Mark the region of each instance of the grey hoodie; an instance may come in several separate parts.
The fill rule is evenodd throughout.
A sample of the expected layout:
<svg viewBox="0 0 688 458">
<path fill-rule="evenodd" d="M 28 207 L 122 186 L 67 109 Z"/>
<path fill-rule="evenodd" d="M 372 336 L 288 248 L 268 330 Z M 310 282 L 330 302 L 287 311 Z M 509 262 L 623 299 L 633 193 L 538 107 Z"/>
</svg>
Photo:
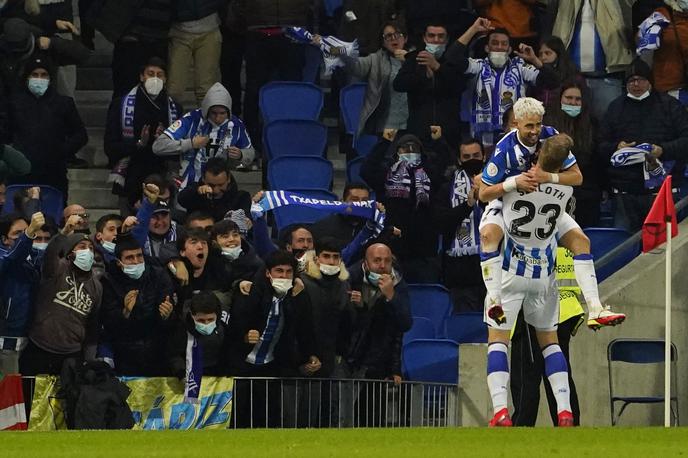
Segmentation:
<svg viewBox="0 0 688 458">
<path fill-rule="evenodd" d="M 232 121 L 233 116 L 231 115 L 232 99 L 228 91 L 221 83 L 217 82 L 210 87 L 203 99 L 201 108 L 186 114 L 183 118 L 200 116 L 203 123 L 209 122 L 207 119 L 208 112 L 212 106 L 221 106 L 226 107 L 230 114 L 226 122 Z M 158 137 L 153 144 L 152 148 L 154 154 L 162 156 L 169 156 L 181 154 L 192 149 L 192 137 L 184 138 L 180 140 L 176 140 L 165 134 Z M 253 147 L 248 148 L 241 148 L 242 155 L 241 162 L 245 166 L 250 164 L 256 155 Z"/>
</svg>

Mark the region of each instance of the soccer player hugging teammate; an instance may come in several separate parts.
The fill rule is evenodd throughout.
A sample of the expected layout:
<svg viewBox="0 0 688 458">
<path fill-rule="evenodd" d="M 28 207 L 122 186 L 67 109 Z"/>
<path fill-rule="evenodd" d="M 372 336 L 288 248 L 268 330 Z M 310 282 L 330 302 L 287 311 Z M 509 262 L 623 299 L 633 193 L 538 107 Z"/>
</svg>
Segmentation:
<svg viewBox="0 0 688 458">
<path fill-rule="evenodd" d="M 543 141 L 558 134 L 554 128 L 542 125 L 544 110 L 542 103 L 530 97 L 518 99 L 513 107 L 516 128 L 504 136 L 497 144 L 494 154 L 483 171 L 482 180 L 484 185 L 480 190 L 480 199 L 489 203 L 485 210 L 480 225 L 482 274 L 487 291 L 486 305 L 488 315 L 499 322 L 504 320 L 502 301 L 502 270 L 507 268 L 513 261 L 508 252 L 505 260 L 501 245 L 505 232 L 512 229 L 504 221 L 503 210 L 508 208 L 503 201 L 508 195 L 518 192 L 525 193 L 536 191 L 539 185 L 550 183 L 576 187 L 582 183 L 582 176 L 573 154 L 569 151 L 560 168 L 552 171 L 546 171 L 539 167 L 532 167 Z M 588 326 L 593 329 L 620 324 L 625 318 L 624 314 L 615 312 L 600 302 L 596 278 L 589 240 L 572 217 L 564 212 L 558 225 L 558 243 L 574 253 L 574 268 L 577 282 L 581 288 L 589 311 Z M 521 217 L 513 223 L 515 229 L 539 216 L 529 205 L 508 210 L 519 212 Z M 550 226 L 546 225 L 537 232 L 544 235 Z M 515 201 L 514 205 L 522 205 Z"/>
<path fill-rule="evenodd" d="M 556 183 L 535 184 L 532 192 L 523 191 L 509 192 L 503 196 L 503 216 L 506 229 L 505 240 L 505 262 L 500 268 L 504 271 L 501 280 L 501 316 L 496 316 L 487 309 L 485 320 L 488 326 L 487 381 L 493 404 L 494 416 L 489 426 L 512 426 L 507 407 L 507 387 L 509 376 L 507 353 L 510 332 L 522 307 L 526 322 L 534 327 L 545 363 L 545 372 L 552 387 L 557 404 L 559 426 L 573 426 L 573 416 L 571 412 L 567 363 L 559 345 L 556 331 L 559 318 L 558 290 L 555 275 L 555 259 L 557 248 L 557 230 L 562 231 L 566 205 L 572 195 L 572 187 Z M 572 140 L 565 134 L 551 136 L 544 144 L 535 167 L 542 172 L 557 173 L 568 160 Z"/>
</svg>

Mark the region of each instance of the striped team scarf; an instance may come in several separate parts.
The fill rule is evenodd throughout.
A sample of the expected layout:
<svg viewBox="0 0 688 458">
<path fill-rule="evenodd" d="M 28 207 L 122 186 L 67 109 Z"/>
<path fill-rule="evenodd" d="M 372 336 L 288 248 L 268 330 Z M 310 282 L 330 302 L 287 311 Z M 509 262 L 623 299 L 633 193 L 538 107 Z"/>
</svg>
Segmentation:
<svg viewBox="0 0 688 458">
<path fill-rule="evenodd" d="M 122 138 L 130 141 L 134 141 L 134 120 L 136 100 L 136 96 L 139 86 L 137 85 L 123 98 L 121 110 L 121 118 Z M 124 186 L 128 167 L 130 162 L 130 157 L 125 157 L 117 162 L 111 171 L 106 182 Z M 168 118 L 170 125 L 178 119 L 179 115 L 177 111 L 176 106 L 172 98 L 168 96 Z"/>
<path fill-rule="evenodd" d="M 475 136 L 502 130 L 502 119 L 504 114 L 523 93 L 523 83 L 521 73 L 524 62 L 521 58 L 509 58 L 503 70 L 499 72 L 491 67 L 488 57 L 481 60 L 481 69 L 476 81 L 476 85 L 472 123 Z M 510 93 L 510 97 L 505 96 Z"/>
<path fill-rule="evenodd" d="M 410 198 L 412 186 L 415 188 L 416 207 L 429 204 L 430 186 L 431 182 L 426 173 L 419 163 L 411 164 L 405 161 L 399 161 L 393 164 L 388 173 L 385 184 L 385 193 L 388 198 L 397 198 L 406 199 Z M 413 173 L 413 180 L 410 178 Z"/>
<path fill-rule="evenodd" d="M 648 143 L 642 143 L 632 147 L 621 148 L 613 153 L 610 160 L 612 166 L 616 168 L 640 164 L 644 164 L 643 168 L 645 189 L 654 189 L 660 187 L 667 175 L 673 168 L 675 161 L 664 161 L 656 160 L 657 164 L 654 168 L 649 168 L 649 164 L 646 159 L 652 149 L 652 145 Z"/>
<path fill-rule="evenodd" d="M 202 352 L 199 341 L 191 333 L 187 331 L 186 354 L 186 367 L 185 380 L 184 401 L 195 404 L 199 403 L 199 399 L 203 368 L 202 359 Z"/>
<path fill-rule="evenodd" d="M 473 205 L 473 210 L 466 219 L 460 222 L 450 248 L 446 253 L 450 256 L 455 257 L 473 255 L 479 254 L 479 242 L 480 238 L 479 229 L 479 225 L 483 211 L 477 202 Z M 466 202 L 471 188 L 471 177 L 462 169 L 458 169 L 454 175 L 454 184 L 451 190 L 450 201 L 453 209 Z"/>
<path fill-rule="evenodd" d="M 348 42 L 343 41 L 333 36 L 322 36 L 319 48 L 322 53 L 325 65 L 325 75 L 331 74 L 334 69 L 345 65 L 338 53 L 333 55 L 332 50 L 336 48 L 339 53 L 342 49 L 345 55 L 352 57 L 359 57 L 359 48 L 358 41 Z M 298 43 L 305 44 L 311 44 L 313 39 L 313 34 L 304 28 L 296 27 L 288 27 L 284 29 L 285 36 Z"/>
<path fill-rule="evenodd" d="M 214 129 L 212 122 L 206 121 L 195 131 L 194 135 L 208 136 L 211 137 L 210 142 L 204 147 L 197 149 L 192 149 L 182 154 L 182 160 L 188 162 L 181 178 L 180 190 L 184 189 L 189 183 L 194 183 L 200 180 L 205 168 L 205 164 L 208 159 L 218 156 L 232 144 L 234 123 L 230 118 L 217 128 L 216 134 L 213 139 L 211 135 Z"/>
<path fill-rule="evenodd" d="M 295 193 L 288 191 L 265 191 L 263 197 L 257 204 L 252 204 L 251 213 L 254 218 L 259 218 L 263 216 L 264 212 L 291 205 L 303 206 L 320 210 L 325 210 L 332 213 L 336 213 L 364 218 L 368 220 L 369 228 L 372 224 L 374 232 L 373 237 L 377 237 L 381 233 L 384 228 L 385 214 L 379 211 L 374 200 L 355 202 L 344 202 L 336 200 L 329 200 L 313 198 L 303 194 Z"/>
<path fill-rule="evenodd" d="M 660 48 L 661 44 L 661 34 L 663 29 L 671 23 L 662 13 L 654 12 L 640 24 L 638 42 L 636 49 L 636 53 L 640 56 L 643 52 L 650 51 L 654 51 Z"/>
</svg>

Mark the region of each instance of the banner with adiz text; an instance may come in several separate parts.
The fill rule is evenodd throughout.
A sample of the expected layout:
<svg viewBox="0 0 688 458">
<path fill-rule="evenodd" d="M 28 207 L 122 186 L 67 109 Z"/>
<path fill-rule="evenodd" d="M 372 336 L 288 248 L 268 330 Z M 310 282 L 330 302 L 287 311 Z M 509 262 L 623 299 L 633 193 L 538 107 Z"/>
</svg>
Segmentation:
<svg viewBox="0 0 688 458">
<path fill-rule="evenodd" d="M 184 402 L 184 382 L 176 378 L 125 378 L 120 379 L 132 390 L 127 401 L 134 416 L 134 430 L 195 429 L 227 429 L 230 425 L 233 394 L 233 379 L 224 377 L 203 377 L 198 404 Z M 55 376 L 37 376 L 29 422 L 29 431 L 46 431 L 66 429 L 64 414 L 64 400 L 58 398 L 59 378 Z"/>
</svg>

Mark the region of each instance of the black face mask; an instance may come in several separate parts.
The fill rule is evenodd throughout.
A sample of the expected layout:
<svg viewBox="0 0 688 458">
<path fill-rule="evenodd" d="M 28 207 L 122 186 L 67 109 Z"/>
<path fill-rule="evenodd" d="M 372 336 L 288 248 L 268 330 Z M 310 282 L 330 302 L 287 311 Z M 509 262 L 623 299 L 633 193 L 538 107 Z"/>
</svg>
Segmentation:
<svg viewBox="0 0 688 458">
<path fill-rule="evenodd" d="M 461 166 L 466 172 L 469 176 L 473 176 L 477 175 L 481 172 L 484 165 L 483 161 L 478 159 L 472 159 L 461 163 Z"/>
</svg>

